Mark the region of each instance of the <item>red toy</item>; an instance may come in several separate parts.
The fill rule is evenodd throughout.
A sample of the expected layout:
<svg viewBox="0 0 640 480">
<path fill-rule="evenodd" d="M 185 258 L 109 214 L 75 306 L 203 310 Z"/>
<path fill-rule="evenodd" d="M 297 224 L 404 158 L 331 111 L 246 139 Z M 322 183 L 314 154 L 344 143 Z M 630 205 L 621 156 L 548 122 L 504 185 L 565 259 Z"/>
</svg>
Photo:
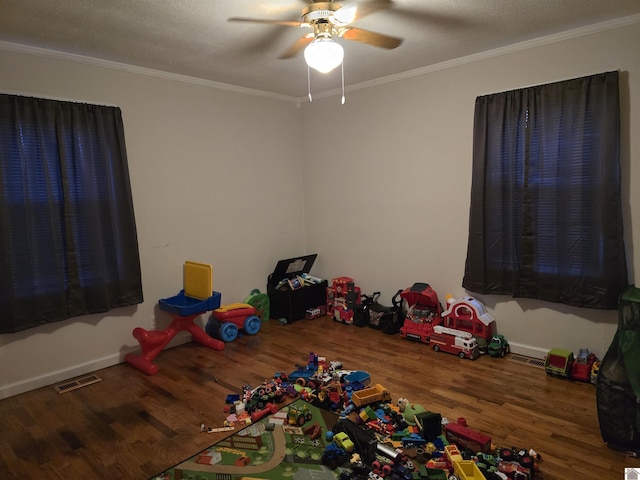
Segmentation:
<svg viewBox="0 0 640 480">
<path fill-rule="evenodd" d="M 252 422 L 256 422 L 266 416 L 270 414 L 275 414 L 279 409 L 279 405 L 272 403 L 267 403 L 263 409 L 254 411 L 251 415 Z"/>
<path fill-rule="evenodd" d="M 590 382 L 593 366 L 597 359 L 594 353 L 590 353 L 588 349 L 584 348 L 579 350 L 578 355 L 576 356 L 571 368 L 571 378 L 585 382 Z"/>
<path fill-rule="evenodd" d="M 441 323 L 443 326 L 467 332 L 477 339 L 486 346 L 490 343 L 492 338 L 496 333 L 496 322 L 480 301 L 472 297 L 468 296 L 456 300 L 452 298 L 447 299 L 447 309 L 441 315 L 443 319 Z"/>
<path fill-rule="evenodd" d="M 143 353 L 137 354 L 129 353 L 124 357 L 128 363 L 149 375 L 157 374 L 158 366 L 152 363 L 169 342 L 179 331 L 186 330 L 193 336 L 193 340 L 215 350 L 220 350 L 224 349 L 224 343 L 207 335 L 193 320 L 205 312 L 219 306 L 221 294 L 214 291 L 212 296 L 203 302 L 186 296 L 182 290 L 178 295 L 167 299 L 160 299 L 159 304 L 160 309 L 170 312 L 174 320 L 164 331 L 148 330 L 138 327 L 133 330 L 133 335 L 140 345 Z"/>
<path fill-rule="evenodd" d="M 133 329 L 133 336 L 139 343 L 142 350 L 141 354 L 128 353 L 125 357 L 125 361 L 149 375 L 157 374 L 158 366 L 152 363 L 168 343 L 179 331 L 186 330 L 191 334 L 194 340 L 212 349 L 219 350 L 224 349 L 224 343 L 207 335 L 193 320 L 205 312 L 216 309 L 220 306 L 221 293 L 212 291 L 212 265 L 186 261 L 183 268 L 183 289 L 175 296 L 159 300 L 159 308 L 170 313 L 174 321 L 163 331 L 153 330 L 149 331 L 140 327 Z"/>
<path fill-rule="evenodd" d="M 193 336 L 193 340 L 215 350 L 222 350 L 224 347 L 224 343 L 209 336 L 197 325 L 192 321 L 201 314 L 199 313 L 185 317 L 174 315 L 172 323 L 163 331 L 153 330 L 149 331 L 137 326 L 133 331 L 133 336 L 139 343 L 143 353 L 137 355 L 132 353 L 127 354 L 125 359 L 128 363 L 149 375 L 155 375 L 159 367 L 151 362 L 158 356 L 169 342 L 179 331 L 186 330 Z"/>
<path fill-rule="evenodd" d="M 491 445 L 492 441 L 490 437 L 486 435 L 471 429 L 466 426 L 466 422 L 464 418 L 459 418 L 457 423 L 449 423 L 444 426 L 445 436 L 448 442 L 469 450 L 475 452 L 491 453 L 492 449 Z"/>
<path fill-rule="evenodd" d="M 348 277 L 337 277 L 332 280 L 332 285 L 327 288 L 327 301 L 326 312 L 330 314 L 334 320 L 348 324 L 353 324 L 354 310 L 355 306 L 361 304 L 361 288 L 356 286 L 352 278 Z"/>
<path fill-rule="evenodd" d="M 437 325 L 433 327 L 430 341 L 433 345 L 435 352 L 442 351 L 457 355 L 461 358 L 467 358 L 474 360 L 480 355 L 478 347 L 477 341 L 470 333 L 445 327 L 441 325 Z"/>
<path fill-rule="evenodd" d="M 432 328 L 440 322 L 441 318 L 442 307 L 438 299 L 437 293 L 433 290 L 431 286 L 425 283 L 415 283 L 413 286 L 401 292 L 400 296 L 406 304 L 407 310 L 407 314 L 403 325 L 400 329 L 400 335 L 404 338 L 416 340 L 429 344 L 432 332 Z"/>
<path fill-rule="evenodd" d="M 241 328 L 247 334 L 252 335 L 256 334 L 261 328 L 261 320 L 256 314 L 256 308 L 248 304 L 242 303 L 233 303 L 219 308 L 213 311 L 205 327 L 206 332 L 212 337 L 226 342 L 230 342 L 236 339 Z"/>
</svg>

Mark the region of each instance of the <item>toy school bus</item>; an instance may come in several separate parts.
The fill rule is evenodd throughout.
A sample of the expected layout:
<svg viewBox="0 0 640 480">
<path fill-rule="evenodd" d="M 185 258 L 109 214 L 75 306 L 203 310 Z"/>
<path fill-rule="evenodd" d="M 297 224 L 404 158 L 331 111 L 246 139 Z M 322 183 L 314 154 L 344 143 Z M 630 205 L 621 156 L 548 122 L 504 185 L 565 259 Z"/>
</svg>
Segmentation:
<svg viewBox="0 0 640 480">
<path fill-rule="evenodd" d="M 573 352 L 557 348 L 552 348 L 548 353 L 545 360 L 545 370 L 548 375 L 554 375 L 567 378 L 571 378 L 571 376 L 574 360 Z"/>
</svg>

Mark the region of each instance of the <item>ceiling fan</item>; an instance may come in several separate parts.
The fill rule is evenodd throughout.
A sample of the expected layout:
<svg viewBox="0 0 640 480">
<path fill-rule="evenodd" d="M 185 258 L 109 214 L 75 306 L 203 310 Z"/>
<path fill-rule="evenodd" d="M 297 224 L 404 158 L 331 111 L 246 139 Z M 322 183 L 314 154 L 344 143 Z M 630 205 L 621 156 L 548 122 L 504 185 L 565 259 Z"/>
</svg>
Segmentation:
<svg viewBox="0 0 640 480">
<path fill-rule="evenodd" d="M 232 17 L 227 20 L 233 22 L 248 22 L 288 26 L 313 29 L 291 45 L 279 58 L 285 59 L 294 57 L 304 49 L 306 62 L 309 66 L 324 73 L 328 72 L 342 63 L 343 53 L 342 48 L 334 39 L 341 38 L 383 48 L 390 49 L 397 48 L 404 39 L 362 29 L 351 25 L 355 21 L 377 11 L 390 8 L 393 4 L 392 0 L 349 1 L 342 3 L 334 1 L 322 1 L 310 0 L 309 4 L 302 9 L 300 21 L 275 20 L 238 17 Z"/>
</svg>

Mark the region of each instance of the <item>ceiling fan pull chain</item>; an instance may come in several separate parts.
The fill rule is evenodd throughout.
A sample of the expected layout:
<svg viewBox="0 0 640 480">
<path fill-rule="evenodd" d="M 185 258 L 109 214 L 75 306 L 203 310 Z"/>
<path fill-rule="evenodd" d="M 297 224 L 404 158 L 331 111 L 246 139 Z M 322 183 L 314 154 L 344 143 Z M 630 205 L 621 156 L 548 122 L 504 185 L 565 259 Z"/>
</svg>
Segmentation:
<svg viewBox="0 0 640 480">
<path fill-rule="evenodd" d="M 309 103 L 313 102 L 312 101 L 312 98 L 310 84 L 310 68 L 311 67 L 307 66 L 308 85 L 308 93 Z"/>
<path fill-rule="evenodd" d="M 344 77 L 344 62 L 341 63 L 342 71 L 342 93 L 341 104 L 344 105 L 345 103 L 345 96 Z"/>
</svg>

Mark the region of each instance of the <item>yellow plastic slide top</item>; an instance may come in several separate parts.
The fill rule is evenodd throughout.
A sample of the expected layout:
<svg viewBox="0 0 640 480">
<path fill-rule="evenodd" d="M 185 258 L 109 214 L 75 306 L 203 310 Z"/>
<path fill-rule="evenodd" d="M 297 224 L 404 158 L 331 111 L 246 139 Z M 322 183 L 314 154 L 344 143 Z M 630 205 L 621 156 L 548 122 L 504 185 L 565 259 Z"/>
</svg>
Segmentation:
<svg viewBox="0 0 640 480">
<path fill-rule="evenodd" d="M 183 271 L 183 287 L 185 296 L 201 300 L 205 300 L 211 297 L 213 289 L 212 270 L 212 265 L 189 261 L 185 261 Z"/>
<path fill-rule="evenodd" d="M 215 310 L 216 312 L 220 312 L 222 313 L 244 308 L 252 308 L 252 306 L 248 304 L 244 303 L 231 303 L 233 304 L 229 304 L 222 306 Z"/>
</svg>

